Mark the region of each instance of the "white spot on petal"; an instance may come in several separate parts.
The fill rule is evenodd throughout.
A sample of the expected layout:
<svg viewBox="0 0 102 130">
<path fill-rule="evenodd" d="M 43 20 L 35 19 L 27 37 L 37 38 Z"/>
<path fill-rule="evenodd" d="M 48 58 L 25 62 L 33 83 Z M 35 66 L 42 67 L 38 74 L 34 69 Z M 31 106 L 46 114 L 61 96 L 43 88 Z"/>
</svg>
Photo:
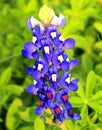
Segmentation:
<svg viewBox="0 0 102 130">
<path fill-rule="evenodd" d="M 43 67 L 43 65 L 42 64 L 38 64 L 38 69 L 40 72 Z"/>
<path fill-rule="evenodd" d="M 68 79 L 67 77 L 65 81 L 69 84 L 71 81 L 71 77 L 69 75 Z"/>
<path fill-rule="evenodd" d="M 51 37 L 54 39 L 56 36 L 56 32 L 51 32 Z"/>
<path fill-rule="evenodd" d="M 64 39 L 61 35 L 59 38 L 60 41 L 64 41 Z"/>
<path fill-rule="evenodd" d="M 47 46 L 46 46 L 44 48 L 45 53 L 47 54 L 51 53 L 49 51 L 49 47 Z"/>
<path fill-rule="evenodd" d="M 36 42 L 37 38 L 38 37 L 33 36 L 32 41 L 34 44 Z"/>
<path fill-rule="evenodd" d="M 38 84 L 37 83 L 36 79 L 35 81 L 34 79 L 34 85 Z"/>
<path fill-rule="evenodd" d="M 56 74 L 52 74 L 52 81 L 56 81 Z"/>
<path fill-rule="evenodd" d="M 70 62 L 68 61 L 70 61 L 68 57 L 67 57 L 66 61 Z"/>
<path fill-rule="evenodd" d="M 62 55 L 60 55 L 59 57 L 58 55 L 58 60 L 62 63 L 64 60 Z"/>
</svg>

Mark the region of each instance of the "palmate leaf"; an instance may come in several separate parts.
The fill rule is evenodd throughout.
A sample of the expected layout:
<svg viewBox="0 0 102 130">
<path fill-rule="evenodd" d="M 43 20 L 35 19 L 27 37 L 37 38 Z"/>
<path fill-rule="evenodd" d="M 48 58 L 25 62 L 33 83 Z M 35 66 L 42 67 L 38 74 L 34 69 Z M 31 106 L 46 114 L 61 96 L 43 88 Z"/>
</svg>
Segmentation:
<svg viewBox="0 0 102 130">
<path fill-rule="evenodd" d="M 102 105 L 98 104 L 97 102 L 93 101 L 94 102 L 89 102 L 89 104 L 88 105 L 98 113 L 102 114 Z"/>
<path fill-rule="evenodd" d="M 89 99 L 92 95 L 93 90 L 95 86 L 96 80 L 96 76 L 94 72 L 92 71 L 90 71 L 87 77 L 86 86 L 86 98 Z"/>
<path fill-rule="evenodd" d="M 70 101 L 73 107 L 78 107 L 76 108 L 81 107 L 82 107 L 84 103 L 82 99 L 79 97 L 74 96 L 70 97 L 69 101 Z"/>
</svg>

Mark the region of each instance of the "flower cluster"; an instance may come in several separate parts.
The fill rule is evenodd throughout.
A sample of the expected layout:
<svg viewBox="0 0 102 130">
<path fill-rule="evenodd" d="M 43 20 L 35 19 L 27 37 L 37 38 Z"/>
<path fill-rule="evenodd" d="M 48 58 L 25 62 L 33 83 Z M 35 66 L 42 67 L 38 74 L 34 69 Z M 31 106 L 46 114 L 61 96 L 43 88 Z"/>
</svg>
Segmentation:
<svg viewBox="0 0 102 130">
<path fill-rule="evenodd" d="M 69 60 L 69 58 L 65 51 L 65 49 L 70 49 L 74 48 L 75 44 L 75 42 L 73 38 L 69 38 L 65 40 L 64 40 L 62 36 L 58 30 L 58 28 L 63 27 L 66 22 L 64 15 L 60 14 L 59 18 L 55 15 L 54 11 L 47 7 L 48 6 L 43 6 L 39 12 L 39 16 L 42 21 L 41 22 L 32 17 L 28 18 L 27 25 L 28 27 L 32 32 L 33 37 L 32 42 L 29 42 L 25 43 L 24 48 L 22 51 L 22 55 L 27 58 L 31 59 L 35 59 L 34 66 L 32 67 L 27 67 L 27 72 L 33 77 L 34 83 L 28 86 L 27 85 L 26 91 L 31 94 L 37 95 L 39 99 L 39 105 L 35 110 L 35 114 L 39 115 L 43 113 L 45 109 L 50 108 L 56 119 L 58 119 L 61 123 L 65 119 L 69 119 L 80 120 L 81 118 L 79 114 L 73 112 L 71 103 L 68 101 L 69 97 L 70 91 L 76 91 L 78 88 L 78 79 L 72 79 L 72 75 L 69 73 L 69 69 L 74 67 L 78 64 L 78 60 L 74 59 L 75 60 Z"/>
</svg>

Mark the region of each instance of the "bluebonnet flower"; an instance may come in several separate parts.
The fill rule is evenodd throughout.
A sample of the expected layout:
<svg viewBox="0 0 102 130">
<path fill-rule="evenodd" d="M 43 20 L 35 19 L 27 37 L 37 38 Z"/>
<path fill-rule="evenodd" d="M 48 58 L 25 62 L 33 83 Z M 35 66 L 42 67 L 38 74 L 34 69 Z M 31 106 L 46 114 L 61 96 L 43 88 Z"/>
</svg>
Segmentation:
<svg viewBox="0 0 102 130">
<path fill-rule="evenodd" d="M 78 80 L 79 79 L 76 79 L 72 80 L 71 74 L 70 74 L 67 72 L 65 72 L 64 75 L 63 75 L 59 78 L 59 82 L 60 86 L 65 87 L 65 86 L 68 87 L 69 91 L 70 90 L 76 91 L 78 88 L 78 84 L 77 86 Z"/>
<path fill-rule="evenodd" d="M 45 109 L 50 108 L 54 116 L 58 121 L 62 122 L 66 119 L 80 120 L 81 118 L 79 114 L 73 112 L 71 103 L 69 101 L 70 95 L 70 91 L 77 91 L 78 87 L 77 82 L 78 84 L 78 79 L 73 79 L 71 74 L 69 72 L 70 69 L 74 67 L 78 64 L 78 59 L 72 59 L 71 61 L 65 51 L 67 49 L 73 49 L 75 45 L 75 41 L 73 38 L 69 38 L 64 40 L 61 34 L 57 29 L 65 25 L 66 21 L 65 17 L 61 13 L 58 18 L 52 9 L 48 8 L 47 6 L 43 6 L 39 12 L 39 16 L 41 20 L 41 22 L 37 20 L 33 17 L 31 17 L 27 20 L 27 24 L 28 28 L 32 31 L 32 35 L 33 37 L 32 42 L 26 42 L 22 51 L 22 55 L 27 58 L 30 59 L 34 59 L 34 66 L 32 67 L 27 67 L 26 70 L 29 74 L 33 77 L 34 83 L 26 87 L 26 91 L 30 94 L 32 94 L 37 95 L 37 96 L 39 100 L 39 105 L 34 111 L 37 115 L 41 115 L 44 111 Z"/>
<path fill-rule="evenodd" d="M 70 62 L 68 57 L 66 53 L 64 51 L 60 50 L 55 50 L 53 54 L 52 61 L 55 67 L 56 66 L 58 68 L 60 68 L 64 71 L 68 71 L 69 69 Z"/>
<path fill-rule="evenodd" d="M 24 49 L 22 51 L 22 55 L 27 58 L 32 59 L 33 58 L 37 59 L 39 56 L 38 50 L 37 47 L 32 43 L 34 42 L 27 42 L 26 44 L 25 42 Z"/>
<path fill-rule="evenodd" d="M 46 38 L 45 38 L 41 40 L 42 52 L 42 54 L 45 59 L 48 63 L 48 65 L 51 61 L 51 59 L 53 52 L 53 48 L 51 46 L 50 41 Z"/>
<path fill-rule="evenodd" d="M 33 68 L 29 67 L 26 68 L 28 69 L 26 69 L 29 74 L 36 80 L 44 76 L 44 74 L 46 74 L 48 70 L 48 64 L 43 58 L 39 57 L 39 58 L 35 63 Z"/>
</svg>

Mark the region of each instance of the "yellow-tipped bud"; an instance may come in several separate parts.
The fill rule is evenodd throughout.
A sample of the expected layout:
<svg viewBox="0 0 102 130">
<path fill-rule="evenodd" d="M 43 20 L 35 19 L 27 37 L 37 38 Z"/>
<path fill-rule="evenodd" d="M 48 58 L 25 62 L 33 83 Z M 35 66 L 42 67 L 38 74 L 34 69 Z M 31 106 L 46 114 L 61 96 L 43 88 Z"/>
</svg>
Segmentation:
<svg viewBox="0 0 102 130">
<path fill-rule="evenodd" d="M 39 17 L 43 23 L 44 22 L 45 24 L 49 24 L 51 20 L 52 20 L 55 15 L 54 10 L 50 8 L 49 8 L 45 5 L 43 6 L 42 7 L 39 12 Z"/>
</svg>

